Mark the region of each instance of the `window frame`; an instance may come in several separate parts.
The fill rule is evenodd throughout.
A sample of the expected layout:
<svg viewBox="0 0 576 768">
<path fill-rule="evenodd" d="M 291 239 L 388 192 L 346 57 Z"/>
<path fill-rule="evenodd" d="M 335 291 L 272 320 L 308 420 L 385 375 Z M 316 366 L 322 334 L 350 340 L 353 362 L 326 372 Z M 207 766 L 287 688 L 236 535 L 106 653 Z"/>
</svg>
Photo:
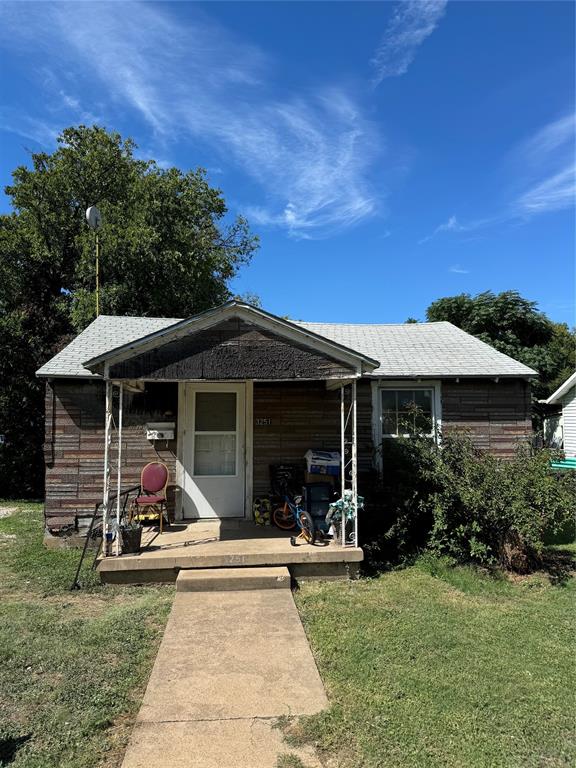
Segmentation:
<svg viewBox="0 0 576 768">
<path fill-rule="evenodd" d="M 414 436 L 409 434 L 391 434 L 383 433 L 382 429 L 383 421 L 382 400 L 381 391 L 386 390 L 403 391 L 427 390 L 432 391 L 432 430 L 427 436 L 432 438 L 436 443 L 440 443 L 440 436 L 442 419 L 441 408 L 441 381 L 424 379 L 419 380 L 409 379 L 383 380 L 379 379 L 372 381 L 372 410 L 373 440 L 376 451 L 377 463 L 381 465 L 381 451 L 377 450 L 384 439 L 397 439 L 401 437 L 409 438 Z"/>
</svg>

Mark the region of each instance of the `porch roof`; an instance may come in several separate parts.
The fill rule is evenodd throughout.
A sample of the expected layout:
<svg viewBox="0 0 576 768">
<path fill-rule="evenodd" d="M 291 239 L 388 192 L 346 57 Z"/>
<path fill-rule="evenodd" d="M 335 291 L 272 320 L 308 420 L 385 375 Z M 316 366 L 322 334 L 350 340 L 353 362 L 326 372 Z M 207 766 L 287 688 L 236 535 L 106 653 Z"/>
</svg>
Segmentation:
<svg viewBox="0 0 576 768">
<path fill-rule="evenodd" d="M 104 361 L 118 359 L 165 342 L 170 338 L 190 332 L 204 319 L 213 322 L 221 316 L 224 309 L 243 307 L 251 318 L 267 319 L 284 332 L 310 343 L 325 343 L 324 349 L 332 355 L 355 359 L 361 366 L 363 375 L 382 378 L 531 377 L 538 375 L 535 371 L 447 322 L 407 324 L 332 324 L 287 321 L 258 309 L 236 302 L 231 303 L 186 320 L 167 318 L 100 316 L 66 347 L 37 371 L 37 375 L 44 377 L 100 378 L 98 368 Z"/>
<path fill-rule="evenodd" d="M 342 370 L 349 378 L 351 374 L 361 375 L 378 367 L 378 361 L 365 354 L 283 318 L 274 315 L 256 307 L 234 300 L 223 305 L 160 329 L 138 339 L 93 357 L 84 363 L 85 367 L 96 373 L 103 373 L 105 369 L 118 369 L 122 364 L 152 352 L 163 349 L 201 333 L 214 331 L 230 321 L 239 322 L 284 342 L 286 346 L 292 345 L 329 358 L 342 364 Z M 273 354 L 269 341 L 261 348 L 266 353 Z M 240 378 L 247 377 L 240 372 Z M 285 378 L 280 374 L 277 378 Z"/>
</svg>

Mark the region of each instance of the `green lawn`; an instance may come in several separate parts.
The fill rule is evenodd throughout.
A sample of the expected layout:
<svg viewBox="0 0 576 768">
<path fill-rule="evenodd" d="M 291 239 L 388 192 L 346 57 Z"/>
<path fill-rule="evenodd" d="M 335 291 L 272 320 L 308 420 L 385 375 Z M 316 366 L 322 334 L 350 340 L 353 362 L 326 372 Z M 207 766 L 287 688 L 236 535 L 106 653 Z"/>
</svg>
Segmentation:
<svg viewBox="0 0 576 768">
<path fill-rule="evenodd" d="M 557 572 L 552 581 L 544 573 L 513 581 L 491 577 L 466 568 L 449 568 L 429 560 L 405 570 L 387 573 L 376 579 L 349 583 L 307 583 L 295 596 L 332 703 L 329 712 L 303 720 L 291 735 L 294 740 L 314 743 L 331 768 L 477 767 L 490 768 L 547 768 L 576 765 L 576 685 L 574 645 L 576 583 Z"/>
<path fill-rule="evenodd" d="M 42 515 L 40 505 L 18 504 L 19 512 L 0 520 L 0 714 L 0 764 L 16 768 L 87 768 L 91 766 L 118 766 L 156 653 L 171 602 L 173 589 L 168 587 L 101 587 L 88 567 L 81 576 L 88 589 L 70 593 L 69 588 L 79 556 L 78 550 L 48 551 L 42 545 Z"/>
<path fill-rule="evenodd" d="M 545 573 L 517 580 L 497 579 L 466 568 L 448 568 L 430 559 L 408 569 L 353 583 L 306 583 L 295 596 L 332 702 L 330 710 L 289 728 L 292 739 L 315 743 L 328 768 L 480 767 L 548 768 L 576 765 L 575 716 L 574 614 L 576 583 L 558 568 L 551 579 Z M 85 591 L 69 592 L 79 551 L 47 551 L 42 545 L 42 515 L 39 505 L 21 504 L 17 513 L 0 521 L 0 764 L 18 768 L 117 768 L 151 668 L 172 599 L 173 587 L 101 587 L 88 567 L 82 575 Z M 300 764 L 288 752 L 280 762 L 286 768 Z"/>
</svg>

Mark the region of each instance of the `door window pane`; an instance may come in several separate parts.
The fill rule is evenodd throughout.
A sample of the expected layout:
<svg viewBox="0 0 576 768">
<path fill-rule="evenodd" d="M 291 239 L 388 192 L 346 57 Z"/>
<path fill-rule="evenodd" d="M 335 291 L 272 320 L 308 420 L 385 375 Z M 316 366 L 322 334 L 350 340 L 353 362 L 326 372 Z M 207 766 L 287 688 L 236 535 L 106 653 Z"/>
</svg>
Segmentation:
<svg viewBox="0 0 576 768">
<path fill-rule="evenodd" d="M 236 432 L 236 392 L 196 392 L 195 421 L 195 432 Z"/>
<path fill-rule="evenodd" d="M 236 475 L 236 434 L 217 435 L 197 433 L 195 437 L 194 460 L 194 474 L 202 476 L 227 475 Z"/>
</svg>

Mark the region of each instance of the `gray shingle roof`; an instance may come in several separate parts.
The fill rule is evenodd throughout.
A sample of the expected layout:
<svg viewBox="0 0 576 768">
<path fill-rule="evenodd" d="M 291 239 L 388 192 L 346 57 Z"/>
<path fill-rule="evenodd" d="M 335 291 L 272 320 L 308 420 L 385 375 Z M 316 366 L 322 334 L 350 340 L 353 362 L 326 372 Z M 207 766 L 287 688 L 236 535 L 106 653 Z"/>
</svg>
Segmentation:
<svg viewBox="0 0 576 768">
<path fill-rule="evenodd" d="M 380 361 L 380 367 L 370 375 L 381 377 L 410 377 L 415 378 L 493 376 L 523 376 L 538 375 L 532 369 L 504 354 L 448 322 L 397 324 L 333 324 L 300 322 L 306 329 L 327 337 Z"/>
<path fill-rule="evenodd" d="M 447 322 L 408 324 L 336 324 L 297 322 L 302 327 L 379 361 L 381 366 L 370 375 L 381 377 L 400 378 L 414 378 L 500 376 L 536 376 L 536 372 Z M 38 370 L 37 375 L 49 377 L 91 377 L 96 376 L 81 365 L 90 359 L 178 322 L 175 318 L 118 317 L 101 315 L 65 348 Z"/>
<path fill-rule="evenodd" d="M 99 377 L 83 367 L 82 363 L 97 355 L 113 349 L 173 324 L 178 321 L 174 318 L 130 317 L 124 317 L 100 315 L 68 345 L 40 368 L 37 372 L 37 376 L 56 377 Z"/>
</svg>

